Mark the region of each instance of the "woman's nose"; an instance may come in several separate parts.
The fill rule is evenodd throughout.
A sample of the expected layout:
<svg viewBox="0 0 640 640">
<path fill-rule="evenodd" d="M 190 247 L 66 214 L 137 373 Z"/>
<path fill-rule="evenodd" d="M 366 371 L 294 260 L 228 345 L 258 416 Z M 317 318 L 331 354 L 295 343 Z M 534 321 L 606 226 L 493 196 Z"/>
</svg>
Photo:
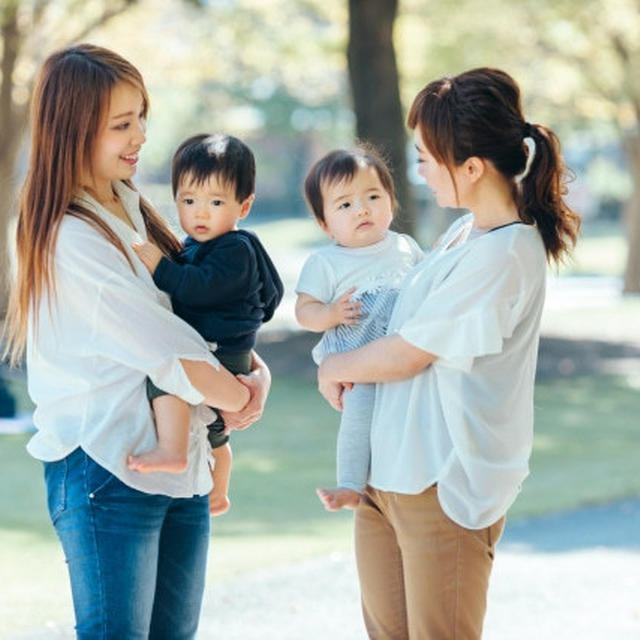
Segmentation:
<svg viewBox="0 0 640 640">
<path fill-rule="evenodd" d="M 140 120 L 137 125 L 134 129 L 134 140 L 136 144 L 143 144 L 146 140 L 146 123 L 144 120 Z"/>
</svg>

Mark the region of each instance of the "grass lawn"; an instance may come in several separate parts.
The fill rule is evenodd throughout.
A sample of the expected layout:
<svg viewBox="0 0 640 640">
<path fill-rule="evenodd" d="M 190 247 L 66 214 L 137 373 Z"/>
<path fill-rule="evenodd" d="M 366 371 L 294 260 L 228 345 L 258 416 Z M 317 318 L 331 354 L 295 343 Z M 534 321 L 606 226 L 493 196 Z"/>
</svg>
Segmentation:
<svg viewBox="0 0 640 640">
<path fill-rule="evenodd" d="M 264 419 L 258 425 L 233 437 L 234 469 L 232 480 L 232 510 L 225 516 L 213 520 L 212 557 L 209 567 L 209 581 L 222 580 L 237 573 L 351 548 L 351 517 L 349 513 L 329 514 L 322 509 L 313 491 L 316 486 L 333 484 L 335 438 L 338 416 L 320 398 L 313 385 L 302 380 L 277 378 Z M 536 433 L 531 475 L 526 481 L 522 493 L 510 513 L 511 519 L 640 493 L 640 476 L 637 471 L 637 418 L 640 408 L 637 380 L 604 376 L 560 379 L 539 383 L 536 396 Z M 3 490 L 0 494 L 0 561 L 5 587 L 0 604 L 0 636 L 22 629 L 45 626 L 48 622 L 68 624 L 72 617 L 65 563 L 46 515 L 40 466 L 23 451 L 28 436 L 0 436 L 0 464 L 3 470 Z"/>
<path fill-rule="evenodd" d="M 323 402 L 313 385 L 299 378 L 277 377 L 265 415 L 258 425 L 233 437 L 234 465 L 231 488 L 232 510 L 225 516 L 214 519 L 208 582 L 225 579 L 244 572 L 347 549 L 351 547 L 351 514 L 325 512 L 315 496 L 314 487 L 334 484 L 334 452 L 338 415 Z M 589 504 L 640 493 L 640 476 L 637 472 L 637 417 L 640 413 L 640 377 L 604 376 L 555 379 L 538 383 L 536 395 L 536 430 L 531 474 L 510 513 L 511 519 Z M 0 436 L 0 464 L 3 471 L 3 487 L 0 493 L 0 564 L 4 590 L 0 605 L 0 638 L 30 628 L 43 628 L 48 624 L 69 624 L 73 617 L 64 559 L 47 516 L 40 464 L 29 457 L 24 449 L 28 435 Z M 289 219 L 256 226 L 261 238 L 279 260 L 278 267 L 291 282 L 295 281 L 300 264 L 309 249 L 326 239 L 311 219 Z M 626 252 L 620 229 L 587 227 L 578 246 L 574 262 L 561 269 L 561 274 L 620 274 Z M 602 313 L 603 336 L 615 340 L 620 325 L 635 327 L 639 303 L 636 299 L 621 303 L 620 309 L 589 309 L 590 323 L 598 320 L 597 313 Z M 556 311 L 555 324 L 562 324 L 565 313 L 567 326 L 576 331 L 576 310 Z M 9 381 L 22 410 L 29 406 L 19 380 Z"/>
</svg>

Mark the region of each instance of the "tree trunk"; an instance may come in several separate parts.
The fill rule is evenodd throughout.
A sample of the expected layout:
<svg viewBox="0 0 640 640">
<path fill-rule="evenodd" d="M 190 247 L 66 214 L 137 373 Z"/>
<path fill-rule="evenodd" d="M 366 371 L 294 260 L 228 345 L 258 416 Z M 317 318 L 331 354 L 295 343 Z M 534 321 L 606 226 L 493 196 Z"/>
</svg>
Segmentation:
<svg viewBox="0 0 640 640">
<path fill-rule="evenodd" d="M 388 160 L 393 174 L 396 192 L 400 207 L 394 222 L 394 229 L 414 235 L 415 229 L 415 205 L 407 176 L 406 134 L 399 90 L 398 74 L 392 37 L 398 2 L 394 0 L 349 0 L 349 41 L 347 51 L 348 66 L 356 119 L 357 138 L 373 143 Z"/>
<path fill-rule="evenodd" d="M 60 29 L 60 24 L 51 24 L 43 31 L 55 34 L 50 40 L 39 38 L 47 7 L 52 0 L 37 0 L 31 3 L 31 23 L 23 27 L 18 13 L 21 3 L 26 4 L 26 0 L 0 0 L 0 193 L 0 284 L 0 319 L 5 315 L 8 303 L 9 248 L 7 235 L 11 219 L 16 212 L 16 161 L 28 120 L 28 105 L 14 103 L 13 99 L 14 81 L 13 76 L 18 60 L 29 56 L 28 49 L 33 57 L 33 42 L 37 42 L 36 51 L 62 46 L 67 42 L 83 40 L 92 30 L 104 24 L 136 3 L 137 0 L 105 1 L 100 12 L 89 20 L 77 24 L 74 35 L 66 35 L 67 40 L 55 40 Z M 66 3 L 66 13 L 59 18 L 66 24 L 74 13 L 74 9 L 83 6 L 82 0 Z"/>
<path fill-rule="evenodd" d="M 3 49 L 1 62 L 2 82 L 0 89 L 0 120 L 2 124 L 0 128 L 0 270 L 3 285 L 0 289 L 0 318 L 5 315 L 8 303 L 9 267 L 8 228 L 11 217 L 15 212 L 14 208 L 16 191 L 15 180 L 15 162 L 25 123 L 27 110 L 24 106 L 15 105 L 12 100 L 12 76 L 16 63 L 21 44 L 21 40 L 17 20 L 17 3 L 10 2 L 5 4 L 1 13 L 1 22 L 0 29 Z"/>
<path fill-rule="evenodd" d="M 631 196 L 625 207 L 625 218 L 628 235 L 628 252 L 624 278 L 624 293 L 640 293 L 640 287 L 640 132 L 636 132 L 625 140 L 625 147 L 629 161 L 630 170 L 633 184 L 633 188 Z"/>
</svg>

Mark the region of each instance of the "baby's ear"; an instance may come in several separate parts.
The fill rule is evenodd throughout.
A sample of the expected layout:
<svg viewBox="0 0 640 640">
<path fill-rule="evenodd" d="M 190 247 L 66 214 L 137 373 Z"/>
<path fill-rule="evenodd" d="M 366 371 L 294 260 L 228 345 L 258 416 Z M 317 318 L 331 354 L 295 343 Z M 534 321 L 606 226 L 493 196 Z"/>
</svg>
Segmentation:
<svg viewBox="0 0 640 640">
<path fill-rule="evenodd" d="M 246 217 L 249 213 L 255 199 L 255 194 L 252 194 L 246 198 L 241 204 L 241 208 L 239 218 L 242 219 Z"/>
</svg>

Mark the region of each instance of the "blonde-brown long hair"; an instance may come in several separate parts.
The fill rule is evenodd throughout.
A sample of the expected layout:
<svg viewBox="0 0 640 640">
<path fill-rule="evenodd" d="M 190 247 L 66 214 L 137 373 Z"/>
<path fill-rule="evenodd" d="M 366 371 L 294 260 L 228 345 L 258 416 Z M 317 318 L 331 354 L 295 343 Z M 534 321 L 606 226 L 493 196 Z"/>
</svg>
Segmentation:
<svg viewBox="0 0 640 640">
<path fill-rule="evenodd" d="M 134 269 L 122 243 L 110 227 L 93 212 L 74 201 L 74 195 L 80 186 L 84 170 L 89 167 L 96 138 L 108 108 L 111 92 L 118 83 L 125 82 L 139 90 L 143 97 L 143 116 L 147 114 L 150 101 L 141 75 L 133 65 L 113 51 L 89 44 L 82 44 L 57 51 L 48 57 L 41 68 L 33 95 L 31 109 L 31 144 L 28 170 L 20 195 L 16 240 L 17 276 L 12 286 L 5 328 L 6 343 L 4 356 L 9 356 L 12 364 L 19 362 L 25 350 L 29 311 L 36 312 L 45 292 L 50 300 L 55 291 L 53 261 L 58 231 L 64 215 L 71 215 L 82 219 L 95 228 L 124 254 Z M 179 250 L 179 243 L 164 220 L 145 200 L 141 199 L 141 210 L 148 234 L 164 253 L 172 255 Z"/>
</svg>

